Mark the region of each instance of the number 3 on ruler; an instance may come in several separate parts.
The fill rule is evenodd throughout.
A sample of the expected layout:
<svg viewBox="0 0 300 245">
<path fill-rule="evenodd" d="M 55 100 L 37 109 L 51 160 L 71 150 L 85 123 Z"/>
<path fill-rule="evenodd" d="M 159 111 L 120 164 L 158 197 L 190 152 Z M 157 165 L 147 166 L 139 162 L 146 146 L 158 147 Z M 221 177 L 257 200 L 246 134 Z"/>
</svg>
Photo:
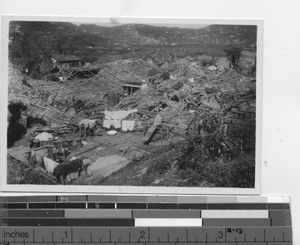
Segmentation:
<svg viewBox="0 0 300 245">
<path fill-rule="evenodd" d="M 218 234 L 218 238 L 221 239 L 222 239 L 224 235 L 223 231 L 219 231 Z"/>
</svg>

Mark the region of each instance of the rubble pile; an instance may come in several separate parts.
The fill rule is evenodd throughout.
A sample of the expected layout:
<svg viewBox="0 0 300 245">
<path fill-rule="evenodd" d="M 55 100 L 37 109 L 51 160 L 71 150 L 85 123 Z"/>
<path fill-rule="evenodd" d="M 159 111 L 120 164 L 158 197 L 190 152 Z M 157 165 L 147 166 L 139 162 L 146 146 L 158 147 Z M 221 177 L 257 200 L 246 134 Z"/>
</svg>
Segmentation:
<svg viewBox="0 0 300 245">
<path fill-rule="evenodd" d="M 25 98 L 28 103 L 27 114 L 33 117 L 44 119 L 55 135 L 55 145 L 60 141 L 69 142 L 69 153 L 75 156 L 71 149 L 70 138 L 74 143 L 72 148 L 76 148 L 75 140 L 82 140 L 88 144 L 93 138 L 101 137 L 106 131 L 115 133 L 104 137 L 122 137 L 122 134 L 129 134 L 137 140 L 122 150 L 122 161 L 117 161 L 114 168 L 105 162 L 105 166 L 101 165 L 103 159 L 110 159 L 109 155 L 84 156 L 97 162 L 87 173 L 94 168 L 101 171 L 91 179 L 97 183 L 95 176 L 107 177 L 113 173 L 134 166 L 127 162 L 134 159 L 135 166 L 149 164 L 143 171 L 143 176 L 148 175 L 148 180 L 143 179 L 133 184 L 140 185 L 216 186 L 251 187 L 254 183 L 256 99 L 256 80 L 251 76 L 255 67 L 252 54 L 242 56 L 239 69 L 235 69 L 228 58 L 203 55 L 178 59 L 165 50 L 160 50 L 140 59 L 117 60 L 107 63 L 100 62 L 87 67 L 60 73 L 63 77 L 57 82 L 46 80 L 35 80 L 27 78 L 18 82 L 26 89 L 13 90 L 11 93 Z M 134 144 L 136 148 L 131 151 L 147 153 L 146 157 L 135 158 L 128 150 Z M 160 173 L 169 174 L 169 179 L 151 180 L 149 176 L 157 177 Z M 162 145 L 166 147 L 165 152 L 154 152 L 151 147 L 156 146 L 161 149 Z M 167 182 L 174 178 L 182 179 L 175 183 Z M 107 169 L 109 174 L 101 174 L 102 169 Z M 118 156 L 112 150 L 111 156 Z M 59 127 L 67 133 L 59 132 Z M 93 149 L 101 149 L 96 145 Z M 123 158 L 126 153 L 128 159 Z M 110 180 L 104 184 L 111 184 Z M 62 151 L 63 146 L 58 147 Z"/>
<path fill-rule="evenodd" d="M 189 171 L 190 175 L 196 177 L 197 181 L 190 177 L 184 185 L 208 185 L 214 181 L 210 176 L 202 177 L 216 171 L 214 167 L 221 170 L 227 167 L 239 177 L 233 179 L 228 174 L 223 178 L 219 178 L 220 182 L 214 180 L 216 186 L 236 186 L 251 187 L 254 182 L 255 123 L 256 99 L 256 87 L 255 80 L 245 76 L 231 68 L 226 64 L 214 71 L 200 67 L 200 72 L 193 72 L 194 77 L 187 78 L 180 72 L 183 67 L 194 65 L 185 61 L 181 65 L 177 60 L 176 69 L 172 70 L 170 79 L 165 81 L 161 79 L 156 87 L 150 84 L 130 97 L 125 99 L 116 106 L 116 108 L 128 109 L 137 108 L 140 114 L 144 116 L 144 120 L 156 127 L 160 125 L 168 127 L 172 135 L 180 135 L 185 144 L 179 144 L 176 153 L 176 162 L 169 159 L 162 163 L 155 154 L 150 161 L 155 165 L 159 164 L 164 167 L 169 162 L 167 169 L 175 166 L 181 174 L 182 170 Z M 216 66 L 220 67 L 224 60 L 219 58 Z M 208 178 L 212 182 L 205 182 Z M 147 173 L 151 174 L 151 168 Z M 243 176 L 243 180 L 238 179 Z"/>
</svg>

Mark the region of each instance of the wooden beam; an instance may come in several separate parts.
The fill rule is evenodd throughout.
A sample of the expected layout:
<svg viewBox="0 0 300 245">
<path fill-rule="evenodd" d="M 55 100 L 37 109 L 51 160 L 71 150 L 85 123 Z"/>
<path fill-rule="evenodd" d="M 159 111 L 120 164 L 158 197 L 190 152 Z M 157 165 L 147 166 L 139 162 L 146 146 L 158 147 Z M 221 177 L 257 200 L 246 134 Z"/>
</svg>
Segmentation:
<svg viewBox="0 0 300 245">
<path fill-rule="evenodd" d="M 77 156 L 85 153 L 92 150 L 97 148 L 101 146 L 103 144 L 100 144 L 96 146 L 88 149 L 84 151 L 78 153 L 72 154 L 68 156 L 68 160 L 67 158 L 64 162 L 69 160 L 71 158 L 75 156 Z"/>
<path fill-rule="evenodd" d="M 38 173 L 41 176 L 45 178 L 51 182 L 55 184 L 57 184 L 57 182 L 54 176 L 52 177 L 53 176 L 49 176 L 45 173 L 41 172 L 38 168 L 34 168 L 26 163 L 17 159 L 12 156 L 8 156 L 11 158 L 15 159 L 22 164 L 26 166 L 25 167 L 29 168 L 34 171 Z"/>
</svg>

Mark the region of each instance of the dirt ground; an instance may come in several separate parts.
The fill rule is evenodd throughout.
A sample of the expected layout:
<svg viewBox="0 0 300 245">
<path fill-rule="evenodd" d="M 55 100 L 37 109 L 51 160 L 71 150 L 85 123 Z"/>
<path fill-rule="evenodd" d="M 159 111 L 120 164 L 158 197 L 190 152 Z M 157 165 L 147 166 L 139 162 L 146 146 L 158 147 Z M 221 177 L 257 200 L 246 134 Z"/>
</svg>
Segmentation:
<svg viewBox="0 0 300 245">
<path fill-rule="evenodd" d="M 160 176 L 148 176 L 145 178 L 145 174 L 152 164 L 150 160 L 142 161 L 159 150 L 173 142 L 183 139 L 181 138 L 172 137 L 172 142 L 169 140 L 161 140 L 159 133 L 150 145 L 144 145 L 142 141 L 143 137 L 143 131 L 127 132 L 119 132 L 115 135 L 108 135 L 104 129 L 101 136 L 89 137 L 87 139 L 87 145 L 77 151 L 80 153 L 94 146 L 98 147 L 83 154 L 89 158 L 94 160 L 101 157 L 116 155 L 122 156 L 128 159 L 129 163 L 125 168 L 120 170 L 108 177 L 94 176 L 86 176 L 83 171 L 80 177 L 66 184 L 73 185 L 149 185 L 153 184 L 155 185 L 160 183 Z M 18 161 L 7 156 L 7 184 L 39 184 L 40 180 L 39 175 L 34 171 L 26 167 Z M 26 136 L 19 141 L 15 142 L 15 146 L 24 145 L 28 144 L 28 136 L 33 131 L 29 129 Z M 172 175 L 171 171 L 167 173 L 172 180 Z M 169 185 L 177 185 L 178 180 L 173 183 Z M 42 184 L 51 184 L 49 181 Z M 76 152 L 72 152 L 72 154 L 76 154 Z M 156 181 L 155 184 L 151 182 Z"/>
</svg>

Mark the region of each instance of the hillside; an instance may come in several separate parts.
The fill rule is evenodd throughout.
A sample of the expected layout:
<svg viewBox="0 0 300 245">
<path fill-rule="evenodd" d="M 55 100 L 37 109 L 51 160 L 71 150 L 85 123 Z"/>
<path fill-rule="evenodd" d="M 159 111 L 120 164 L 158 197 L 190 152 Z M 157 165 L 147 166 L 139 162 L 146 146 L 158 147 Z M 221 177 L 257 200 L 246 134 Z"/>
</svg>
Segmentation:
<svg viewBox="0 0 300 245">
<path fill-rule="evenodd" d="M 54 53 L 75 55 L 85 62 L 93 62 L 108 56 L 119 57 L 127 54 L 127 58 L 142 56 L 158 48 L 165 47 L 171 52 L 184 56 L 207 51 L 212 52 L 217 49 L 236 48 L 255 51 L 256 47 L 256 26 L 228 25 L 213 25 L 198 29 L 179 28 L 159 26 L 154 26 L 142 24 L 129 24 L 111 27 L 106 27 L 93 24 L 83 24 L 79 26 L 71 23 L 63 22 L 21 21 L 11 21 L 9 33 L 9 59 L 14 64 L 23 67 L 27 67 L 30 71 L 45 57 L 49 57 Z"/>
<path fill-rule="evenodd" d="M 246 49 L 254 49 L 256 44 L 256 26 L 228 25 L 213 25 L 203 28 L 198 29 L 178 28 L 174 28 L 159 26 L 155 26 L 140 24 L 129 24 L 112 27 L 102 27 L 104 26 L 82 24 L 78 28 L 86 33 L 93 34 L 98 34 L 115 42 L 127 45 L 150 45 L 159 46 L 163 45 L 165 46 L 188 45 L 216 45 L 224 47 L 229 46 L 237 46 Z"/>
<path fill-rule="evenodd" d="M 99 35 L 89 33 L 85 33 L 79 29 L 76 25 L 64 22 L 46 22 L 12 21 L 10 24 L 10 29 L 9 36 L 10 40 L 9 49 L 9 57 L 12 62 L 16 64 L 26 65 L 28 67 L 34 66 L 33 62 L 38 62 L 43 56 L 49 56 L 53 53 L 66 54 L 73 54 L 85 61 L 93 61 L 99 59 L 100 55 L 112 51 L 112 45 L 107 39 L 103 38 Z"/>
</svg>

